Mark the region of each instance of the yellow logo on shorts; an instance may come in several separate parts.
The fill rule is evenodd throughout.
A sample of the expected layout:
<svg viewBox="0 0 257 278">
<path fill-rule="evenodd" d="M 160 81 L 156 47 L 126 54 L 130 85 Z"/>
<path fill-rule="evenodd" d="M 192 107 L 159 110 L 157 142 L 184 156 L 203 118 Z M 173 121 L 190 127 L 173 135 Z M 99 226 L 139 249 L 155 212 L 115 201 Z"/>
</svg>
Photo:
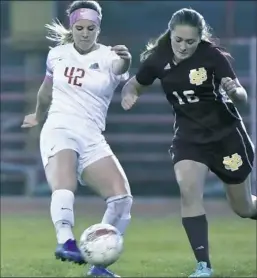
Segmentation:
<svg viewBox="0 0 257 278">
<path fill-rule="evenodd" d="M 194 69 L 190 70 L 189 79 L 190 77 L 190 83 L 194 85 L 198 85 L 197 86 L 204 84 L 202 83 L 207 80 L 207 73 L 204 67 L 202 67 L 198 69 Z"/>
<path fill-rule="evenodd" d="M 242 167 L 243 162 L 241 156 L 237 153 L 236 153 L 231 156 L 227 156 L 223 158 L 223 163 L 225 167 L 225 169 L 229 170 L 234 171 L 238 170 L 241 165 Z"/>
</svg>

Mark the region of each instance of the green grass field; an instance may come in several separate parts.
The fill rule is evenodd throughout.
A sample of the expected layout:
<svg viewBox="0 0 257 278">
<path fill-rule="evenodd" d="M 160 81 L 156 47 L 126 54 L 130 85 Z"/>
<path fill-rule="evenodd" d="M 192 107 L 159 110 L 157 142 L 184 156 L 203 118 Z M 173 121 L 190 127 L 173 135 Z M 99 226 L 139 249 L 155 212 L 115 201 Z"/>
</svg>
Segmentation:
<svg viewBox="0 0 257 278">
<path fill-rule="evenodd" d="M 147 277 L 187 277 L 196 266 L 184 232 L 180 224 L 179 218 L 161 218 L 157 220 L 141 219 L 134 217 L 126 236 L 124 253 L 120 259 L 111 269 L 122 276 Z M 56 242 L 52 224 L 48 216 L 41 213 L 37 217 L 31 214 L 19 216 L 13 214 L 2 216 L 1 221 L 1 277 L 20 277 L 24 276 L 31 277 L 83 277 L 85 273 L 85 267 L 55 260 L 53 254 Z M 210 220 L 211 257 L 216 277 L 256 277 L 256 222 L 232 217 L 216 218 Z M 80 233 L 89 225 L 99 221 L 99 219 L 86 220 L 80 216 L 76 222 L 75 234 L 78 238 Z"/>
</svg>

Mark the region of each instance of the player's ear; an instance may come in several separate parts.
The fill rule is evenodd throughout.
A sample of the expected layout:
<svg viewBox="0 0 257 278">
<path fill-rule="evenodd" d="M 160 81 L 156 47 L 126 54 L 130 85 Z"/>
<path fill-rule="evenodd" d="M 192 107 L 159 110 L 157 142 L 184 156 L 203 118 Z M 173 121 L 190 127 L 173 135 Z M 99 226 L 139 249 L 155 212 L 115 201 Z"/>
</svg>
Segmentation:
<svg viewBox="0 0 257 278">
<path fill-rule="evenodd" d="M 101 31 L 101 28 L 99 26 L 97 33 L 97 35 L 99 35 Z"/>
</svg>

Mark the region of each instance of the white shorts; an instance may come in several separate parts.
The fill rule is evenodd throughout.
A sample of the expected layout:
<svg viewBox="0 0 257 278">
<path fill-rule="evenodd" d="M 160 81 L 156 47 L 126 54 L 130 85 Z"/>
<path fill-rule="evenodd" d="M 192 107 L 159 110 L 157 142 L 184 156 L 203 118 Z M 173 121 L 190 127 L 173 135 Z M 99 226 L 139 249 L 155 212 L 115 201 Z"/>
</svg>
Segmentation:
<svg viewBox="0 0 257 278">
<path fill-rule="evenodd" d="M 98 160 L 105 157 L 113 155 L 113 153 L 105 138 L 99 129 L 92 125 L 86 125 L 82 122 L 71 121 L 71 119 L 66 119 L 66 122 L 62 117 L 62 124 L 58 123 L 58 119 L 56 117 L 50 120 L 47 120 L 42 129 L 40 136 L 40 148 L 41 156 L 44 168 L 47 166 L 49 158 L 53 156 L 60 151 L 66 149 L 70 149 L 74 150 L 78 154 L 77 175 L 78 181 L 83 185 L 85 185 L 81 178 L 81 174 L 86 167 Z"/>
</svg>

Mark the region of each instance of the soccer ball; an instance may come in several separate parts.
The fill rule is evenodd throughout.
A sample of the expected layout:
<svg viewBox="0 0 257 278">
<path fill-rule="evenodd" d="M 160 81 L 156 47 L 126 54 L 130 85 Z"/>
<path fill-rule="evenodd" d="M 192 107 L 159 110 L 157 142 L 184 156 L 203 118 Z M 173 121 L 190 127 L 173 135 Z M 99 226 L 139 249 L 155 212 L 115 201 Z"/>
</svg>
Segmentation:
<svg viewBox="0 0 257 278">
<path fill-rule="evenodd" d="M 106 267 L 112 264 L 118 260 L 123 250 L 123 238 L 119 231 L 113 226 L 108 224 L 95 224 L 86 229 L 82 234 L 80 238 L 79 247 L 86 262 L 93 265 Z"/>
</svg>

